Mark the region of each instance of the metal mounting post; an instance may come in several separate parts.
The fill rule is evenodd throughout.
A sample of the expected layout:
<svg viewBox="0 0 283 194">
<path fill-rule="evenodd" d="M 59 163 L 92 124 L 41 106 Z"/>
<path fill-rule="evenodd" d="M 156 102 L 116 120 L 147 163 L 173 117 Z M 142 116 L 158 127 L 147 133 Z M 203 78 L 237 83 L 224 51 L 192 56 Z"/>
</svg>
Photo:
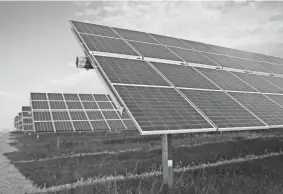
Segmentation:
<svg viewBox="0 0 283 194">
<path fill-rule="evenodd" d="M 60 134 L 58 132 L 57 137 L 57 147 L 59 150 L 60 146 Z"/>
<path fill-rule="evenodd" d="M 173 188 L 173 169 L 172 150 L 172 136 L 169 134 L 162 134 L 162 161 L 163 179 L 163 184 L 167 186 L 169 190 Z"/>
</svg>

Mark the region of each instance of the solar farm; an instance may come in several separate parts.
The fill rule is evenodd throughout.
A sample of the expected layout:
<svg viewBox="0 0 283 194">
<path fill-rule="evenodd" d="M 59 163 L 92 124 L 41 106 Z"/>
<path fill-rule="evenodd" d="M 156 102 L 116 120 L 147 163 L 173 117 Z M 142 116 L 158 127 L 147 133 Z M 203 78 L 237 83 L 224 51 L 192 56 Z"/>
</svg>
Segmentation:
<svg viewBox="0 0 283 194">
<path fill-rule="evenodd" d="M 283 170 L 282 165 L 283 129 L 283 62 L 282 58 L 160 35 L 70 20 L 71 30 L 86 56 L 76 58 L 76 67 L 96 71 L 108 94 L 52 93 L 30 93 L 30 106 L 23 106 L 14 119 L 14 127 L 18 130 L 12 134 L 12 146 L 18 147 L 19 151 L 5 154 L 26 178 L 32 181 L 37 188 L 33 193 L 200 193 L 283 193 Z"/>
</svg>

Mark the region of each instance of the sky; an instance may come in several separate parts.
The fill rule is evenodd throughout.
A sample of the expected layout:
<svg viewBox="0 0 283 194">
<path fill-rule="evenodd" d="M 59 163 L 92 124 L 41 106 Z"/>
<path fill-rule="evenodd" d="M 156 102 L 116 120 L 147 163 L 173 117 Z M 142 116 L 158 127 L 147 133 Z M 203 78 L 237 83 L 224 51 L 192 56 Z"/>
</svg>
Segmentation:
<svg viewBox="0 0 283 194">
<path fill-rule="evenodd" d="M 76 56 L 84 56 L 81 48 L 70 30 L 69 20 L 85 21 L 105 25 L 154 33 L 197 41 L 276 56 L 283 57 L 283 2 L 233 1 L 223 1 L 219 2 L 209 1 L 131 1 L 97 1 L 93 2 L 82 1 L 78 2 L 0 2 L 0 22 L 1 26 L 0 35 L 0 129 L 13 127 L 13 120 L 23 105 L 29 105 L 30 92 L 56 92 L 87 93 L 106 93 L 105 89 L 98 78 L 95 71 L 76 68 L 75 63 Z"/>
</svg>

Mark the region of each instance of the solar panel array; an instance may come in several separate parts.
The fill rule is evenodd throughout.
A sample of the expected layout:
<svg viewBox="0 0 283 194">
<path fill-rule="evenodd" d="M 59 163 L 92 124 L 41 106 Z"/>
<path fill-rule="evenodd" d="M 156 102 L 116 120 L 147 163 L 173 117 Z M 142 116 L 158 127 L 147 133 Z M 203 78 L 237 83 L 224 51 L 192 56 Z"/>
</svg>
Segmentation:
<svg viewBox="0 0 283 194">
<path fill-rule="evenodd" d="M 33 121 L 32 117 L 31 108 L 30 106 L 23 106 L 22 109 L 22 118 L 21 116 L 22 122 L 22 129 L 25 131 L 34 131 L 33 126 Z"/>
<path fill-rule="evenodd" d="M 153 34 L 75 21 L 71 21 L 75 34 L 83 45 L 88 55 L 98 68 L 99 72 L 110 85 L 110 88 L 121 102 L 137 125 L 142 134 L 150 134 L 171 133 L 222 130 L 259 129 L 283 126 L 283 99 L 283 58 L 269 56 L 181 39 Z M 126 50 L 124 46 L 119 47 L 121 41 L 128 46 Z M 100 40 L 99 44 L 91 39 Z M 120 40 L 116 43 L 111 39 Z M 101 46 L 106 49 L 96 49 Z"/>
<path fill-rule="evenodd" d="M 121 117 L 110 95 L 100 94 L 84 94 L 52 93 L 31 93 L 31 105 L 34 127 L 36 132 L 61 132 L 84 131 L 113 130 L 126 130 L 135 129 L 135 126 L 128 116 L 124 115 Z"/>
</svg>

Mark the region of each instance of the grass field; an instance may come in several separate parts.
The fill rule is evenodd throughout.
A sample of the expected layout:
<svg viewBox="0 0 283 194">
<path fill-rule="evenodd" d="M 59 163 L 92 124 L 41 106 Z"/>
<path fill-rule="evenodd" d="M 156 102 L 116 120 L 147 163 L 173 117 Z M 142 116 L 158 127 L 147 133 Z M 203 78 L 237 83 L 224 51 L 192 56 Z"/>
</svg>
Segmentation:
<svg viewBox="0 0 283 194">
<path fill-rule="evenodd" d="M 25 135 L 17 133 L 11 133 L 11 145 L 17 147 L 18 151 L 4 154 L 25 177 L 33 182 L 39 189 L 29 192 L 38 193 L 139 193 L 168 193 L 162 184 L 161 169 L 161 136 L 141 136 L 136 132 L 127 133 L 97 134 L 90 133 L 74 134 L 60 134 L 60 148 L 56 146 L 57 136 L 53 134 L 41 135 L 37 141 L 36 135 Z M 270 193 L 275 194 L 283 193 L 283 169 L 282 165 L 283 159 L 283 133 L 278 131 L 243 132 L 185 135 L 173 135 L 174 186 L 172 193 L 222 193 Z"/>
</svg>

